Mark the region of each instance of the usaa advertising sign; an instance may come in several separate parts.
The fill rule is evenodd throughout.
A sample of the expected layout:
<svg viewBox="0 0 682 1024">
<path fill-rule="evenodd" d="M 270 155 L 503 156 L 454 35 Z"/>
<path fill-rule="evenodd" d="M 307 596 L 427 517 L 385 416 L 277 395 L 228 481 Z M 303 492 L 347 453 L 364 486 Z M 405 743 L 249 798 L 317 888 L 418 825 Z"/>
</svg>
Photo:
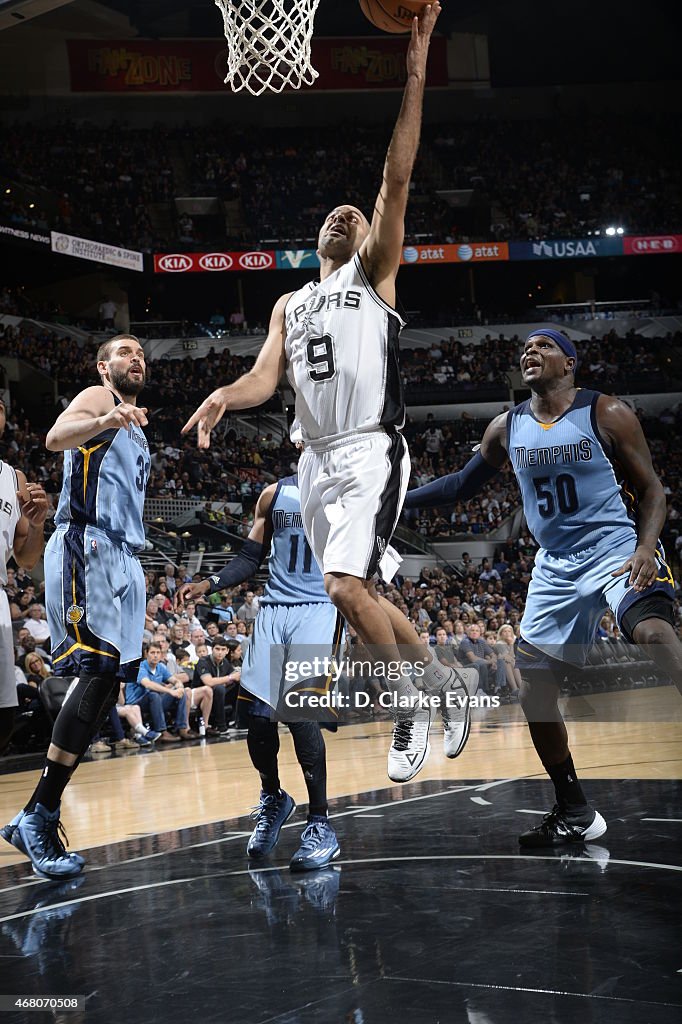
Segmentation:
<svg viewBox="0 0 682 1024">
<path fill-rule="evenodd" d="M 511 260 L 543 260 L 588 258 L 623 255 L 624 249 L 622 237 L 589 237 L 584 239 L 573 239 L 545 240 L 537 242 L 513 242 L 509 244 L 509 256 Z"/>
</svg>

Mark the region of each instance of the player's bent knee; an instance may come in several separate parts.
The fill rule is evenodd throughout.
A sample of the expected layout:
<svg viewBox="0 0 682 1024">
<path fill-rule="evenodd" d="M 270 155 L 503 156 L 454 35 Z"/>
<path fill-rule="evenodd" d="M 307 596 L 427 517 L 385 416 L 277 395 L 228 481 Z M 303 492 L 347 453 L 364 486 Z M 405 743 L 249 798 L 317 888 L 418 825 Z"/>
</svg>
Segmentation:
<svg viewBox="0 0 682 1024">
<path fill-rule="evenodd" d="M 310 721 L 286 723 L 292 735 L 299 763 L 303 768 L 316 766 L 325 756 L 325 745 L 319 723 Z"/>
<path fill-rule="evenodd" d="M 75 713 L 81 721 L 88 725 L 95 725 L 115 705 L 119 690 L 119 683 L 114 674 L 108 673 L 100 675 L 81 677 L 73 693 Z"/>
<path fill-rule="evenodd" d="M 251 715 L 248 721 L 248 733 L 249 739 L 258 742 L 265 742 L 269 741 L 273 734 L 277 734 L 277 723 L 272 721 L 268 718 L 258 715 Z"/>
<path fill-rule="evenodd" d="M 658 619 L 648 619 L 640 622 L 634 627 L 633 634 L 633 638 L 638 645 L 672 644 L 676 642 L 677 640 L 674 630 L 668 623 Z"/>
<path fill-rule="evenodd" d="M 550 720 L 555 717 L 558 707 L 559 688 L 552 677 L 544 673 L 534 673 L 527 675 L 523 675 L 519 689 L 519 702 L 527 719 L 532 719 L 537 721 Z"/>
<path fill-rule="evenodd" d="M 363 598 L 366 594 L 364 582 L 358 578 L 350 576 L 339 576 L 332 574 L 325 574 L 325 588 L 330 599 L 334 604 L 344 615 L 352 611 L 358 599 Z"/>
<path fill-rule="evenodd" d="M 81 675 L 73 690 L 64 702 L 55 722 L 51 742 L 57 747 L 70 754 L 79 755 L 85 750 L 92 736 L 98 730 L 111 709 L 115 706 L 119 692 L 119 681 L 113 673 L 100 675 Z"/>
</svg>

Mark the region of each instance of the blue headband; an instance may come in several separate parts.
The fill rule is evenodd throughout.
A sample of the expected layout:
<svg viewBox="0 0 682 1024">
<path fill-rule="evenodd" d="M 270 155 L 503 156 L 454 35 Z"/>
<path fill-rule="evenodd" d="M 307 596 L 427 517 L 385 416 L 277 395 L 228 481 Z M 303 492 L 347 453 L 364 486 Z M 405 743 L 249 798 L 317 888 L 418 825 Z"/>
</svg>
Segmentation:
<svg viewBox="0 0 682 1024">
<path fill-rule="evenodd" d="M 579 360 L 575 344 L 566 336 L 560 332 L 550 328 L 541 328 L 531 332 L 526 340 L 540 335 L 548 337 L 556 343 L 566 355 L 575 359 L 575 370 L 578 366 Z"/>
</svg>

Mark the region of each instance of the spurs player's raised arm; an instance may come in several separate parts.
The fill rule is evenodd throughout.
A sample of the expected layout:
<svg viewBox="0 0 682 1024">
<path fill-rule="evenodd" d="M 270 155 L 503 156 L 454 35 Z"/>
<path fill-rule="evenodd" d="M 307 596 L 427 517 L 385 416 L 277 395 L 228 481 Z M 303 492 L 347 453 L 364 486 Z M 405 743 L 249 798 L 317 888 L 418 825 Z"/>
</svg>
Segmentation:
<svg viewBox="0 0 682 1024">
<path fill-rule="evenodd" d="M 360 250 L 360 255 L 370 282 L 381 298 L 391 306 L 395 306 L 395 280 L 400 264 L 404 235 L 404 221 L 411 177 L 419 145 L 428 50 L 432 32 L 442 8 L 437 1 L 424 8 L 418 18 L 413 21 L 411 38 L 407 53 L 407 78 L 401 108 L 390 143 L 384 167 L 382 184 L 376 203 L 369 233 Z"/>
<path fill-rule="evenodd" d="M 286 304 L 293 293 L 287 293 L 279 298 L 275 305 L 271 316 L 267 338 L 252 369 L 231 384 L 220 387 L 210 394 L 193 414 L 182 429 L 182 434 L 187 434 L 196 424 L 198 433 L 198 448 L 209 448 L 211 431 L 229 410 L 251 408 L 259 405 L 268 400 L 274 393 L 285 368 L 285 322 L 284 315 Z"/>
<path fill-rule="evenodd" d="M 113 392 L 104 386 L 96 385 L 86 389 L 77 395 L 66 410 L 62 412 L 46 436 L 46 447 L 51 451 L 65 451 L 79 446 L 106 430 L 123 428 L 127 429 L 131 422 L 144 427 L 147 423 L 146 410 L 127 401 L 115 406 Z"/>
</svg>

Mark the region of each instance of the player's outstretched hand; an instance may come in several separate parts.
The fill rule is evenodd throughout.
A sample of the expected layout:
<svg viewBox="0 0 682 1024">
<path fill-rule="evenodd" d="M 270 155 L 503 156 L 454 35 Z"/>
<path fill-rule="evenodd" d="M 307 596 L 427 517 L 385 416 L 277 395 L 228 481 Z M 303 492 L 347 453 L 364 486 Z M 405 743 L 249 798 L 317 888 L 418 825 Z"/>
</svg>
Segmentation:
<svg viewBox="0 0 682 1024">
<path fill-rule="evenodd" d="M 430 39 L 437 20 L 442 10 L 440 3 L 436 0 L 435 2 L 424 7 L 418 17 L 413 20 L 411 36 L 407 54 L 407 71 L 408 75 L 412 73 L 423 75 L 425 71 Z"/>
<path fill-rule="evenodd" d="M 32 525 L 37 527 L 43 525 L 47 516 L 50 506 L 47 496 L 43 488 L 38 483 L 26 482 L 25 487 L 16 491 L 21 513 Z"/>
<path fill-rule="evenodd" d="M 614 577 L 618 577 L 629 571 L 629 585 L 633 586 L 636 592 L 640 592 L 646 589 L 656 581 L 659 569 L 654 550 L 638 546 L 633 554 L 617 569 L 610 574 Z"/>
<path fill-rule="evenodd" d="M 132 424 L 142 427 L 146 426 L 148 423 L 146 407 L 138 407 L 129 403 L 121 403 L 113 408 L 110 412 L 101 418 L 101 430 L 122 428 L 127 430 L 128 426 Z"/>
<path fill-rule="evenodd" d="M 194 583 L 187 583 L 183 584 L 176 590 L 174 598 L 174 609 L 177 611 L 182 609 L 188 600 L 194 600 L 208 593 L 210 586 L 209 581 L 205 580 Z"/>
<path fill-rule="evenodd" d="M 198 436 L 198 448 L 203 449 L 210 448 L 210 441 L 211 431 L 222 418 L 226 410 L 227 404 L 224 388 L 218 388 L 207 397 L 190 418 L 182 429 L 181 434 L 187 434 L 196 424 Z"/>
</svg>

